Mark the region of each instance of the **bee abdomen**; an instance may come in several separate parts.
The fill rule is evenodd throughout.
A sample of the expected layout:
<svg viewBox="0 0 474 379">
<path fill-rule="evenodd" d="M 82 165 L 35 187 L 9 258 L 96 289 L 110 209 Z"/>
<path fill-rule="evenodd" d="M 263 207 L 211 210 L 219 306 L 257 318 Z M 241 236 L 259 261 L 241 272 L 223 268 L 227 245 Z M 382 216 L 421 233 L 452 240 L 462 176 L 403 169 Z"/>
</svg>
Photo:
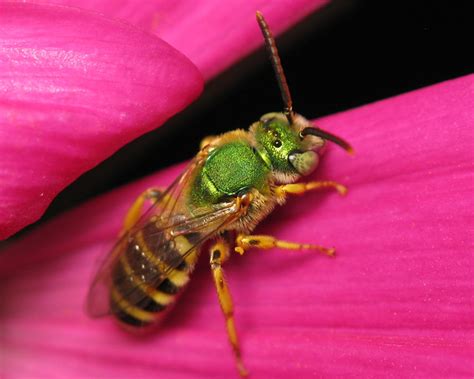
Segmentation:
<svg viewBox="0 0 474 379">
<path fill-rule="evenodd" d="M 201 237 L 196 233 L 176 237 L 172 240 L 165 240 L 147 226 L 141 231 L 137 232 L 133 239 L 129 242 L 112 272 L 112 287 L 110 300 L 112 313 L 120 322 L 133 326 L 144 326 L 156 322 L 167 308 L 174 302 L 177 296 L 189 280 L 189 276 L 194 268 L 198 254 L 198 249 L 196 242 Z M 150 247 L 159 246 L 154 250 Z M 160 243 L 156 245 L 159 237 Z"/>
</svg>

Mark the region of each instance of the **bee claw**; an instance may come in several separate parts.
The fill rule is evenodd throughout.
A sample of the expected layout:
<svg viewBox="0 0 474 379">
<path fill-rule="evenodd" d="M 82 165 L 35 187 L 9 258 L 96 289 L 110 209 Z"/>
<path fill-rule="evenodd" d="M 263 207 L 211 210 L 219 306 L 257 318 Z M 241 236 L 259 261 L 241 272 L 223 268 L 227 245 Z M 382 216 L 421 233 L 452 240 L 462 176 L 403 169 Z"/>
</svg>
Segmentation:
<svg viewBox="0 0 474 379">
<path fill-rule="evenodd" d="M 344 185 L 338 184 L 336 186 L 336 190 L 338 191 L 341 196 L 343 196 L 347 195 L 348 189 Z"/>
<path fill-rule="evenodd" d="M 242 247 L 238 246 L 239 247 L 235 247 L 234 250 L 236 252 L 241 255 L 242 255 L 246 252 L 245 251 Z"/>
<path fill-rule="evenodd" d="M 239 362 L 238 365 L 238 370 L 241 377 L 248 377 L 249 374 L 247 370 L 243 365 L 242 362 Z"/>
</svg>

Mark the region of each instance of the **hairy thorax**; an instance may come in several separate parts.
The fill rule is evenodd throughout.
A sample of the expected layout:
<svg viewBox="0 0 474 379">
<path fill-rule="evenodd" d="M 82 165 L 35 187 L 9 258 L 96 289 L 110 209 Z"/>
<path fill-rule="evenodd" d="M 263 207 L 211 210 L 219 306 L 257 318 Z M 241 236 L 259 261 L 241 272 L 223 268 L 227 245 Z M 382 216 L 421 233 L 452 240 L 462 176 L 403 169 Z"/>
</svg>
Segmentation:
<svg viewBox="0 0 474 379">
<path fill-rule="evenodd" d="M 267 216 L 282 199 L 278 199 L 274 192 L 274 179 L 271 169 L 262 158 L 255 147 L 254 142 L 246 131 L 238 130 L 222 135 L 216 139 L 216 143 L 208 147 L 208 155 L 204 164 L 195 177 L 190 194 L 190 206 L 197 208 L 203 208 L 212 204 L 218 204 L 247 193 L 251 193 L 252 201 L 246 213 L 230 224 L 226 226 L 224 230 L 234 230 L 241 232 L 248 233 L 253 230 L 260 221 Z"/>
</svg>

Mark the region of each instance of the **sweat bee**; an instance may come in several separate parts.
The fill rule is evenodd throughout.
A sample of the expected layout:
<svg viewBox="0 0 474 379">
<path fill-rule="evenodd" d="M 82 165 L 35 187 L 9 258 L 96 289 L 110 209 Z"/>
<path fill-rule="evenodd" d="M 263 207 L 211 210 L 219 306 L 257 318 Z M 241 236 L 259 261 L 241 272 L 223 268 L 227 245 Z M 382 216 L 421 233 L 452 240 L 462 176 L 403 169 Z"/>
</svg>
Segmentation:
<svg viewBox="0 0 474 379">
<path fill-rule="evenodd" d="M 315 250 L 328 255 L 334 255 L 334 249 L 313 245 L 278 240 L 272 236 L 251 234 L 255 227 L 278 205 L 284 205 L 288 196 L 324 188 L 334 188 L 343 195 L 347 190 L 344 186 L 332 181 L 296 182 L 303 176 L 307 176 L 317 167 L 322 149 L 327 141 L 331 141 L 351 153 L 353 149 L 344 140 L 315 126 L 309 121 L 293 111 L 291 98 L 274 39 L 262 14 L 258 11 L 256 15 L 273 66 L 284 104 L 284 112 L 265 114 L 247 130 L 236 130 L 203 139 L 199 152 L 180 176 L 165 190 L 149 189 L 139 196 L 126 215 L 121 236 L 112 251 L 107 257 L 94 280 L 87 299 L 87 308 L 90 315 L 96 317 L 110 314 L 129 327 L 141 327 L 154 324 L 161 318 L 187 283 L 201 252 L 206 249 L 210 255 L 210 265 L 220 305 L 225 318 L 228 336 L 240 375 L 248 375 L 243 363 L 235 325 L 232 300 L 222 267 L 233 251 L 242 254 L 249 248 L 269 249 L 275 247 L 296 250 L 302 249 Z M 142 211 L 147 201 L 152 203 L 148 210 Z"/>
</svg>

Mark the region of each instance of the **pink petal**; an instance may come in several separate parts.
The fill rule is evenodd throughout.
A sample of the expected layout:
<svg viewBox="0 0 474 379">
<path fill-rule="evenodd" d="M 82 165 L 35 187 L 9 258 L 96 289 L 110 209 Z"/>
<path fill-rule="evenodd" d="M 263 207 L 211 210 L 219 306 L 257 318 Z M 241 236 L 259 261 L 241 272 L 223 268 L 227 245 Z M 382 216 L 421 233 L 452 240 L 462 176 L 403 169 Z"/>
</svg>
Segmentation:
<svg viewBox="0 0 474 379">
<path fill-rule="evenodd" d="M 158 38 L 120 22 L 113 21 L 75 9 L 27 4 L 3 3 L 0 7 L 0 196 L 0 239 L 5 238 L 39 218 L 56 194 L 83 173 L 96 165 L 129 141 L 158 126 L 197 97 L 202 88 L 202 78 L 194 66 L 180 53 Z"/>
<path fill-rule="evenodd" d="M 472 75 L 319 120 L 320 125 L 345 137 L 354 144 L 357 154 L 353 159 L 334 147 L 329 150 L 318 176 L 345 182 L 351 189 L 346 199 L 331 193 L 315 193 L 290 201 L 288 205 L 274 212 L 258 231 L 273 234 L 280 238 L 338 246 L 338 256 L 334 259 L 308 253 L 279 251 L 250 251 L 244 258 L 234 257 L 227 270 L 236 306 L 236 316 L 247 366 L 255 378 L 364 377 L 423 378 L 472 377 L 473 368 L 472 265 L 473 241 L 472 162 L 474 79 Z M 147 186 L 169 183 L 180 170 L 180 165 L 98 198 L 44 225 L 10 246 L 0 258 L 0 268 L 3 308 L 0 316 L 4 332 L 4 372 L 9 378 L 33 376 L 67 378 L 88 377 L 237 377 L 222 318 L 204 257 L 191 285 L 162 330 L 144 339 L 121 332 L 111 320 L 90 320 L 82 313 L 82 306 L 96 258 L 112 244 L 127 206 Z"/>
<path fill-rule="evenodd" d="M 274 33 L 278 34 L 295 24 L 303 18 L 329 2 L 329 0 L 281 0 L 277 1 L 255 0 L 228 0 L 224 3 L 217 0 L 198 0 L 191 3 L 187 2 L 154 0 L 143 2 L 127 0 L 55 0 L 56 3 L 98 11 L 110 17 L 115 17 L 125 20 L 146 30 L 155 33 L 183 53 L 193 61 L 207 80 L 215 76 L 255 49 L 263 43 L 260 32 L 255 21 L 255 13 L 258 9 L 263 13 L 271 26 Z M 50 0 L 41 0 L 42 3 Z"/>
</svg>

